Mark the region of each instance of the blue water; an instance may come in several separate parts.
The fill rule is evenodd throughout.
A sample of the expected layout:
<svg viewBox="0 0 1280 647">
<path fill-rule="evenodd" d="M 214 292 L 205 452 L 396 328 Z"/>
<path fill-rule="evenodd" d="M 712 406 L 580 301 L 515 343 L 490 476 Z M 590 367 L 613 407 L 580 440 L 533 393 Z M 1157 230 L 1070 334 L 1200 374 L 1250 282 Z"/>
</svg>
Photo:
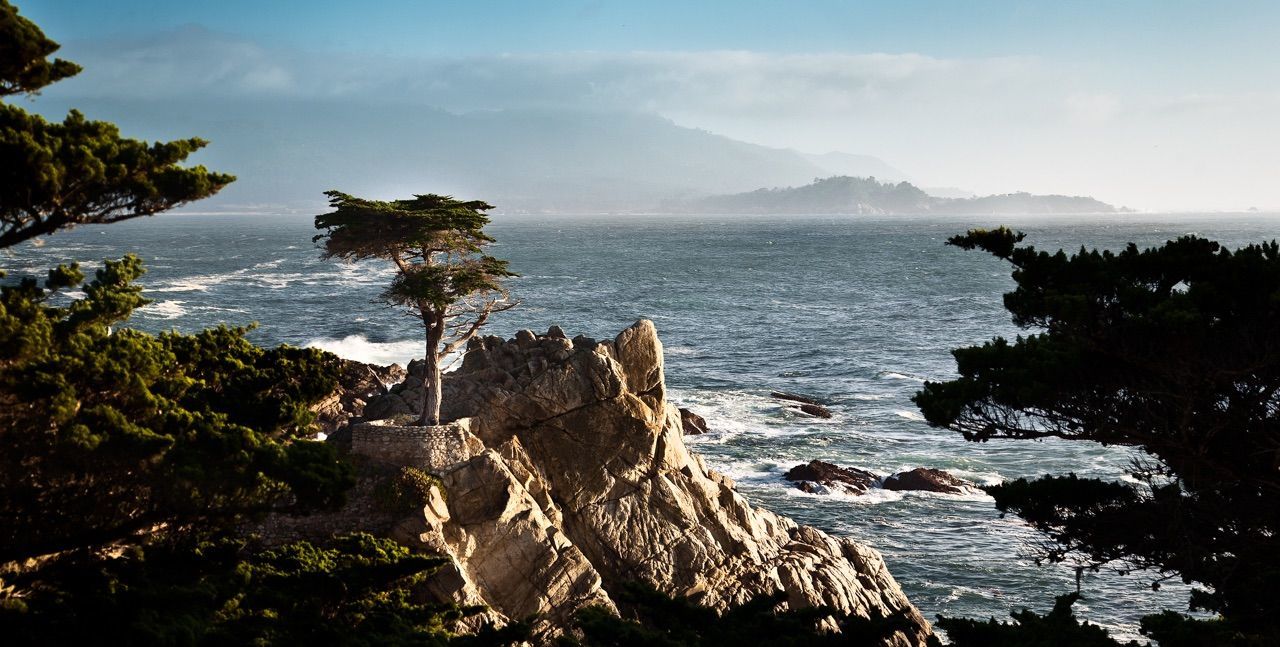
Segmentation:
<svg viewBox="0 0 1280 647">
<path fill-rule="evenodd" d="M 491 250 L 523 275 L 510 286 L 521 306 L 494 319 L 487 332 L 509 336 L 519 329 L 562 325 L 569 334 L 608 338 L 640 317 L 654 320 L 666 346 L 667 376 L 673 399 L 705 416 L 714 432 L 688 441 L 716 469 L 731 475 L 753 502 L 834 533 L 854 536 L 880 549 L 898 581 L 926 615 L 1002 616 L 1024 605 L 1044 611 L 1054 595 L 1074 589 L 1074 572 L 1064 567 L 1035 566 L 1030 551 L 1038 537 L 1014 518 L 1001 519 L 986 496 L 880 493 L 861 498 L 803 494 L 780 479 L 789 467 L 815 458 L 885 473 L 921 466 L 942 468 L 980 483 L 1064 471 L 1118 477 L 1129 454 L 1080 443 L 1015 441 L 969 444 L 953 433 L 927 427 L 909 400 L 924 379 L 946 379 L 954 374 L 949 349 L 1015 333 L 999 299 L 1011 286 L 1007 267 L 989 256 L 943 246 L 944 239 L 971 226 L 1015 225 L 1038 247 L 1150 245 L 1193 231 L 1233 246 L 1277 236 L 1280 217 L 1127 215 L 1089 218 L 1038 218 L 696 217 L 497 218 L 489 230 L 500 242 Z M 147 259 L 146 295 L 155 302 L 136 314 L 130 325 L 149 330 L 194 330 L 218 323 L 261 323 L 251 335 L 260 342 L 316 345 L 365 361 L 405 361 L 423 351 L 415 321 L 371 302 L 392 273 L 377 263 L 349 266 L 318 260 L 307 217 L 164 216 L 105 227 L 85 227 L 18 248 L 0 259 L 11 278 L 69 260 L 94 261 L 132 251 Z M 1153 575 L 1104 572 L 1084 576 L 1080 615 L 1135 638 L 1137 618 L 1161 608 L 1185 608 L 1185 588 L 1167 585 L 1157 594 L 1149 589 Z M 830 401 L 836 418 L 820 421 L 791 413 L 767 396 L 773 388 L 810 394 Z"/>
</svg>

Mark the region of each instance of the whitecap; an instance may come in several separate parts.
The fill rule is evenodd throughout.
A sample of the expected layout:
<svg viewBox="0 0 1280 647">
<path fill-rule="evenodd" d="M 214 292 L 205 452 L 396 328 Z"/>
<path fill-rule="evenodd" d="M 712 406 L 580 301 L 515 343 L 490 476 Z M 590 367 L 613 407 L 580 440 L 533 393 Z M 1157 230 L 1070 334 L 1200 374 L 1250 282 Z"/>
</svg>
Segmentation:
<svg viewBox="0 0 1280 647">
<path fill-rule="evenodd" d="M 411 340 L 388 342 L 371 342 L 363 335 L 350 335 L 341 339 L 319 338 L 309 341 L 303 346 L 322 349 L 344 358 L 367 363 L 382 365 L 397 363 L 404 366 L 411 360 L 422 357 L 425 353 L 424 342 Z"/>
<path fill-rule="evenodd" d="M 206 292 L 212 287 L 219 285 L 229 279 L 231 275 L 198 275 L 169 281 L 154 287 L 144 287 L 144 293 L 188 292 Z"/>
<path fill-rule="evenodd" d="M 153 302 L 142 307 L 137 311 L 147 316 L 163 319 L 175 319 L 186 314 L 187 310 L 183 305 L 186 301 L 176 300 L 161 301 Z"/>
<path fill-rule="evenodd" d="M 899 417 L 910 420 L 921 421 L 925 420 L 923 416 L 917 412 L 906 410 L 895 410 L 893 413 Z"/>
<path fill-rule="evenodd" d="M 671 347 L 665 347 L 663 352 L 667 355 L 686 356 L 697 354 L 698 352 L 697 348 L 689 347 L 673 346 Z"/>
<path fill-rule="evenodd" d="M 878 374 L 878 376 L 888 379 L 903 380 L 924 383 L 926 379 L 918 376 L 894 371 L 883 371 Z"/>
</svg>

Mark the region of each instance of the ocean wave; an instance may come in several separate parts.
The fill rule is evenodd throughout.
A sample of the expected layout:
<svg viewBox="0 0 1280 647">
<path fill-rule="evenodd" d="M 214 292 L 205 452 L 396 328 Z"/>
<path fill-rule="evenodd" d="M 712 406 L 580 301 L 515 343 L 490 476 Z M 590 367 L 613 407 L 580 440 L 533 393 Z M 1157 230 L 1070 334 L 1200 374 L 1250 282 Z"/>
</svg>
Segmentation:
<svg viewBox="0 0 1280 647">
<path fill-rule="evenodd" d="M 144 287 L 144 293 L 193 292 L 206 292 L 211 288 L 221 284 L 232 278 L 235 274 L 210 274 L 206 275 L 198 275 L 171 280 L 157 285 Z"/>
<path fill-rule="evenodd" d="M 915 411 L 903 410 L 895 410 L 893 413 L 897 416 L 906 419 L 916 421 L 924 421 L 925 419 L 922 415 Z"/>
<path fill-rule="evenodd" d="M 915 375 L 893 371 L 882 371 L 877 374 L 878 377 L 889 379 L 910 381 L 922 383 L 926 382 L 926 378 Z"/>
<path fill-rule="evenodd" d="M 664 347 L 664 352 L 666 355 L 685 356 L 689 356 L 697 354 L 699 350 L 693 347 L 675 346 L 668 347 Z"/>
<path fill-rule="evenodd" d="M 339 339 L 329 338 L 319 338 L 308 341 L 304 346 L 321 349 L 347 359 L 373 364 L 384 365 L 395 363 L 405 366 L 411 360 L 422 357 L 425 353 L 424 342 L 416 341 L 372 342 L 363 335 L 356 334 Z"/>
<path fill-rule="evenodd" d="M 819 494 L 812 494 L 786 483 L 786 491 L 789 496 L 800 497 L 805 497 L 852 503 L 860 505 L 876 505 L 901 501 L 908 493 L 874 488 L 862 494 L 855 494 L 833 489 L 828 492 Z"/>
<path fill-rule="evenodd" d="M 167 300 L 163 301 L 156 301 L 139 308 L 138 312 L 150 317 L 162 319 L 176 319 L 186 314 L 188 309 L 183 306 L 187 302 L 180 300 Z"/>
</svg>

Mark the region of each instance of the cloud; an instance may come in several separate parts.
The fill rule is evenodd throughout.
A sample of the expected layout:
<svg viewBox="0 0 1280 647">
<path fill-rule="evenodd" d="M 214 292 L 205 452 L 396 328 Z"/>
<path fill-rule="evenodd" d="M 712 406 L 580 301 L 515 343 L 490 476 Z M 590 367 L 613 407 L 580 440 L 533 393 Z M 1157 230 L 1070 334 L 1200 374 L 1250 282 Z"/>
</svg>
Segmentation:
<svg viewBox="0 0 1280 647">
<path fill-rule="evenodd" d="M 1273 179 L 1280 162 L 1280 128 L 1274 127 L 1280 94 L 1264 86 L 1246 92 L 1212 91 L 1186 79 L 1170 85 L 1118 82 L 1104 70 L 1073 67 L 1070 61 L 1029 57 L 945 58 L 916 53 L 773 53 L 742 51 L 595 51 L 415 58 L 344 52 L 314 52 L 275 47 L 197 27 L 129 40 L 66 43 L 65 56 L 86 65 L 81 76 L 55 85 L 46 94 L 80 105 L 80 99 L 183 100 L 338 99 L 357 102 L 435 107 L 457 112 L 521 109 L 633 111 L 659 114 L 677 123 L 760 144 L 819 152 L 834 150 L 877 155 L 926 184 L 960 186 L 979 192 L 1027 191 L 1090 194 L 1112 202 L 1167 208 L 1258 204 L 1280 208 L 1280 191 Z"/>
<path fill-rule="evenodd" d="M 70 44 L 68 55 L 90 63 L 83 75 L 56 88 L 72 96 L 107 98 L 216 96 L 231 97 L 355 98 L 371 101 L 410 101 L 459 111 L 522 108 L 624 109 L 663 113 L 716 113 L 737 116 L 832 115 L 925 93 L 976 93 L 1024 78 L 1037 64 L 1030 58 L 942 59 L 918 54 L 848 53 L 772 54 L 742 51 L 657 52 L 581 52 L 418 59 L 344 54 L 309 53 L 261 45 L 194 26 L 146 39 Z"/>
</svg>

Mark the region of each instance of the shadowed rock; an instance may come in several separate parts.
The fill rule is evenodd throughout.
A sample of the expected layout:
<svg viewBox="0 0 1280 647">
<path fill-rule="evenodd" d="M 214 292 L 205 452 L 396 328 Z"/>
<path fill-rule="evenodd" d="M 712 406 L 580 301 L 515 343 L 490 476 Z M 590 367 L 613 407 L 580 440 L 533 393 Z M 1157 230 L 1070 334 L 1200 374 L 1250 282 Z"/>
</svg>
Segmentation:
<svg viewBox="0 0 1280 647">
<path fill-rule="evenodd" d="M 912 470 L 895 474 L 886 478 L 883 483 L 883 489 L 898 491 L 924 491 L 955 494 L 962 494 L 972 492 L 977 489 L 972 483 L 956 477 L 942 470 L 929 468 L 916 468 Z"/>
<path fill-rule="evenodd" d="M 686 408 L 679 408 L 683 433 L 686 435 L 697 435 L 705 433 L 708 431 L 706 420 L 701 416 L 693 412 Z"/>
<path fill-rule="evenodd" d="M 786 473 L 785 478 L 796 483 L 796 487 L 804 491 L 815 494 L 823 494 L 835 491 L 858 495 L 865 493 L 873 487 L 880 477 L 873 473 L 849 467 L 843 467 L 822 461 L 814 460 L 806 464 L 795 466 Z"/>
</svg>

